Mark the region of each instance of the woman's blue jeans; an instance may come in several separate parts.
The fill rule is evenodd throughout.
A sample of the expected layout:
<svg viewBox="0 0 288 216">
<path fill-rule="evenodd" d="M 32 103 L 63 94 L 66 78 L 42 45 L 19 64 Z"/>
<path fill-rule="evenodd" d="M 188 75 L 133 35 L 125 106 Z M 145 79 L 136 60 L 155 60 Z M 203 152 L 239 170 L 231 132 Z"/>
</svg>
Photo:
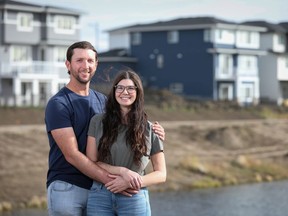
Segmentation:
<svg viewBox="0 0 288 216">
<path fill-rule="evenodd" d="M 89 190 L 82 188 L 63 181 L 58 181 L 58 180 L 51 183 L 48 188 L 47 193 L 48 210 L 49 216 L 86 216 L 86 209 L 88 197 Z"/>
<path fill-rule="evenodd" d="M 88 199 L 87 210 L 87 216 L 116 216 L 114 215 L 121 216 L 150 216 L 151 212 L 149 198 L 149 194 L 147 188 L 143 188 L 136 194 L 131 197 L 125 196 L 121 194 L 115 194 L 111 192 L 102 184 L 94 181 L 93 185 L 89 193 Z"/>
</svg>

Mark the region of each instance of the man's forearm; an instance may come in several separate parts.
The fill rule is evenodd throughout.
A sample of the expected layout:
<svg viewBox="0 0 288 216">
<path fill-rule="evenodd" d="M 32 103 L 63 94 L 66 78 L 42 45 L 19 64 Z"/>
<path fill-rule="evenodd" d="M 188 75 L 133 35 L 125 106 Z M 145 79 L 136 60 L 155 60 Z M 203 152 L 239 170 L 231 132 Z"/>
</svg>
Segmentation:
<svg viewBox="0 0 288 216">
<path fill-rule="evenodd" d="M 73 156 L 75 157 L 70 157 L 69 161 L 68 159 L 66 160 L 70 163 L 83 173 L 94 180 L 98 181 L 104 184 L 105 184 L 113 179 L 108 176 L 110 173 L 101 167 L 96 163 L 95 163 L 92 161 L 90 159 L 80 152 L 76 155 Z"/>
</svg>

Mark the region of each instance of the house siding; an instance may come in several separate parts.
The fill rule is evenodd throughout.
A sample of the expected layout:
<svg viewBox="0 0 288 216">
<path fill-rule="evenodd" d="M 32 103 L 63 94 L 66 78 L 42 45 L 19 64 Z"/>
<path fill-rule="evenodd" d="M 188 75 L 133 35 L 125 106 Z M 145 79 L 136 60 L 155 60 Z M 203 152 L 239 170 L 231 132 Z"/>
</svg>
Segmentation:
<svg viewBox="0 0 288 216">
<path fill-rule="evenodd" d="M 192 95 L 199 97 L 213 98 L 213 55 L 209 54 L 206 50 L 211 47 L 211 43 L 205 43 L 204 40 L 203 30 L 183 30 L 179 32 L 179 42 L 175 44 L 171 44 L 167 43 L 167 31 L 151 32 L 142 32 L 142 41 L 141 45 L 133 46 L 131 48 L 131 54 L 138 57 L 137 71 L 145 78 L 145 82 L 149 87 L 165 88 L 169 89 L 169 86 L 174 83 L 183 83 L 183 95 L 187 96 Z M 164 59 L 164 63 L 163 68 L 157 68 L 157 56 L 163 55 Z"/>
<path fill-rule="evenodd" d="M 63 48 L 67 49 L 68 45 L 79 40 L 80 36 L 79 19 L 80 13 L 68 9 L 45 6 L 41 6 L 30 4 L 12 2 L 16 5 L 10 5 L 10 1 L 2 1 L 0 9 L 0 105 L 5 106 L 45 106 L 49 98 L 59 90 L 63 86 L 68 83 L 69 79 L 66 68 L 62 60 Z M 61 32 L 55 32 L 56 24 L 54 17 L 58 15 L 61 16 L 72 17 L 75 22 L 73 31 L 60 25 Z M 30 14 L 33 18 L 31 26 L 27 25 L 19 29 L 17 25 L 19 14 L 25 16 Z"/>
<path fill-rule="evenodd" d="M 13 43 L 18 44 L 16 43 L 27 44 L 36 44 L 40 42 L 41 37 L 40 31 L 41 31 L 39 19 L 39 14 L 33 14 L 33 29 L 30 31 L 19 31 L 17 28 L 17 13 L 19 13 L 19 11 L 7 10 L 6 13 L 7 18 L 4 21 L 4 26 L 3 30 L 4 34 L 3 43 Z"/>
</svg>

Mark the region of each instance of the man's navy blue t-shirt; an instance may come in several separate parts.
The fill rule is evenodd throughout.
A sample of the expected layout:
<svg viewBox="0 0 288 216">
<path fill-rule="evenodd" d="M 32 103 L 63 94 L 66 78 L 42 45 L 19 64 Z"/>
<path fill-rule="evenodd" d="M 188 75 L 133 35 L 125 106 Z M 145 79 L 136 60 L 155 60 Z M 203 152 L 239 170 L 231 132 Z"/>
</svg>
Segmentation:
<svg viewBox="0 0 288 216">
<path fill-rule="evenodd" d="M 50 146 L 49 159 L 49 168 L 47 176 L 47 188 L 54 180 L 61 180 L 89 190 L 92 184 L 92 180 L 66 161 L 66 160 L 60 149 L 51 135 L 51 131 L 55 129 L 70 127 L 73 127 L 77 139 L 79 151 L 86 154 L 87 135 L 90 119 L 96 114 L 103 113 L 106 101 L 106 95 L 90 89 L 88 96 L 81 96 L 64 87 L 55 95 L 50 99 L 46 107 L 45 114 L 45 122 Z"/>
</svg>

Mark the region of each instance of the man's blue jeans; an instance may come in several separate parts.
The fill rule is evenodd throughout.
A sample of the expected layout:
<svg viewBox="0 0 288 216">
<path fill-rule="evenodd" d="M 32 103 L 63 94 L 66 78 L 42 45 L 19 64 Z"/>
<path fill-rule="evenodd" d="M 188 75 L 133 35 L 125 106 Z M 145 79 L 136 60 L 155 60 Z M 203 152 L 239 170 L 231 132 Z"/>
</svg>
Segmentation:
<svg viewBox="0 0 288 216">
<path fill-rule="evenodd" d="M 86 216 L 86 209 L 89 190 L 82 188 L 63 181 L 53 181 L 49 186 L 47 192 L 47 199 L 49 216 Z"/>
<path fill-rule="evenodd" d="M 131 197 L 125 196 L 121 194 L 115 194 L 106 189 L 106 187 L 102 184 L 94 181 L 93 185 L 89 193 L 87 208 L 87 216 L 116 216 L 114 215 L 121 216 L 150 216 L 151 212 L 149 198 L 149 194 L 146 188 L 141 189 L 139 192 Z"/>
</svg>

